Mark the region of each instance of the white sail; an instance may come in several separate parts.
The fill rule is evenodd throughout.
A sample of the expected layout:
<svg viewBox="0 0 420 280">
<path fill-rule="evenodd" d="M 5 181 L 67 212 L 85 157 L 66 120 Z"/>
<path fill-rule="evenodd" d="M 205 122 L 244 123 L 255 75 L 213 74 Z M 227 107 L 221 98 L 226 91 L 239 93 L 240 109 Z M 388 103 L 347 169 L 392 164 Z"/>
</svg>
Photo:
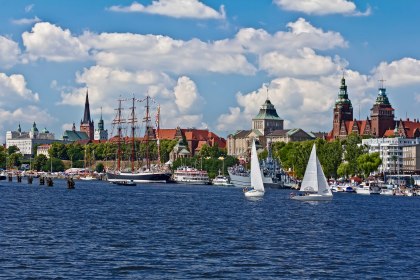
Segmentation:
<svg viewBox="0 0 420 280">
<path fill-rule="evenodd" d="M 316 147 L 314 143 L 306 169 L 304 177 L 302 181 L 300 191 L 310 192 L 314 192 L 322 195 L 326 195 L 331 194 L 326 178 L 323 172 L 322 167 L 317 157 L 316 152 Z"/>
<path fill-rule="evenodd" d="M 251 187 L 252 187 L 256 190 L 264 192 L 264 188 L 262 176 L 258 159 L 258 157 L 256 149 L 255 141 L 253 141 L 251 153 L 251 175 L 250 173 L 251 181 Z"/>
</svg>

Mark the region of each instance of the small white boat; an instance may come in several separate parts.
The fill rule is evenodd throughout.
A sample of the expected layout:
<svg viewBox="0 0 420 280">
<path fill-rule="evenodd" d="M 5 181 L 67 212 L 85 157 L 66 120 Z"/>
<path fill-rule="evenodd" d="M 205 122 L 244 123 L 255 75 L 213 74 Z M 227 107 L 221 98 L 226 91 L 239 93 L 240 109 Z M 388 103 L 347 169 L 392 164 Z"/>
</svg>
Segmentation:
<svg viewBox="0 0 420 280">
<path fill-rule="evenodd" d="M 361 184 L 363 185 L 359 185 L 355 190 L 357 194 L 368 195 L 370 195 L 370 186 L 366 184 Z"/>
<path fill-rule="evenodd" d="M 380 195 L 386 195 L 391 196 L 395 195 L 395 193 L 394 186 L 392 185 L 385 185 L 385 186 L 381 188 Z"/>
<path fill-rule="evenodd" d="M 263 196 L 265 192 L 262 175 L 259 164 L 258 157 L 255 144 L 255 140 L 253 140 L 252 148 L 251 153 L 251 175 L 250 173 L 251 181 L 251 185 L 252 189 L 248 190 L 247 188 L 244 188 L 244 195 L 247 197 L 261 197 Z"/>
<path fill-rule="evenodd" d="M 229 182 L 229 178 L 225 176 L 219 174 L 219 175 L 215 177 L 212 181 L 213 186 L 214 185 L 223 186 L 232 186 L 234 185 Z"/>
<path fill-rule="evenodd" d="M 327 181 L 318 158 L 316 154 L 316 146 L 314 143 L 302 182 L 300 191 L 304 193 L 298 195 L 294 194 L 291 195 L 291 199 L 302 201 L 329 201 L 333 199 L 333 195 Z"/>
<path fill-rule="evenodd" d="M 85 181 L 92 180 L 97 180 L 97 178 L 91 175 L 86 175 L 88 176 L 81 176 L 80 179 L 83 180 L 87 180 Z"/>
</svg>

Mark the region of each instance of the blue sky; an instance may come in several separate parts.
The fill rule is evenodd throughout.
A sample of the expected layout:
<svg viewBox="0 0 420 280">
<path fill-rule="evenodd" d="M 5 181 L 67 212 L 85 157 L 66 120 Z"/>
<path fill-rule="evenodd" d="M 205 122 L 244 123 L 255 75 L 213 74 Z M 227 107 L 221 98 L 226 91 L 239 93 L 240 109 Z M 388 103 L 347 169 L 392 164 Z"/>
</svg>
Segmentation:
<svg viewBox="0 0 420 280">
<path fill-rule="evenodd" d="M 379 80 L 383 79 L 397 118 L 419 118 L 418 108 L 420 101 L 419 18 L 420 2 L 383 0 L 361 1 L 332 0 L 328 1 L 302 0 L 184 0 L 88 1 L 74 0 L 12 1 L 0 0 L 0 118 L 0 140 L 4 141 L 5 132 L 16 128 L 20 124 L 27 131 L 35 120 L 40 129 L 46 127 L 60 138 L 64 129 L 69 129 L 74 121 L 77 127 L 82 117 L 85 93 L 88 86 L 91 103 L 91 113 L 96 125 L 102 108 L 106 127 L 110 130 L 118 97 L 128 98 L 134 95 L 141 100 L 148 92 L 161 106 L 161 124 L 163 128 L 184 127 L 207 128 L 225 137 L 239 129 L 250 129 L 251 121 L 268 94 L 287 128 L 300 128 L 310 131 L 329 131 L 332 127 L 332 111 L 343 71 L 347 81 L 350 98 L 353 104 L 355 117 L 366 118 L 378 92 Z"/>
</svg>

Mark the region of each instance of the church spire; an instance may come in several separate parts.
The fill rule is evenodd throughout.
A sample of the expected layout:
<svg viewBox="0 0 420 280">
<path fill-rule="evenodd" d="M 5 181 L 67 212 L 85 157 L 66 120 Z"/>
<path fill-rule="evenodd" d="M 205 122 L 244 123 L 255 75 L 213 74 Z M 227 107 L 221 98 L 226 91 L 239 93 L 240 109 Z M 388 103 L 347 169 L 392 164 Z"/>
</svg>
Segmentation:
<svg viewBox="0 0 420 280">
<path fill-rule="evenodd" d="M 84 113 L 84 117 L 82 123 L 87 124 L 89 124 L 91 121 L 90 114 L 90 110 L 88 94 L 88 88 L 86 92 L 86 97 Z"/>
</svg>

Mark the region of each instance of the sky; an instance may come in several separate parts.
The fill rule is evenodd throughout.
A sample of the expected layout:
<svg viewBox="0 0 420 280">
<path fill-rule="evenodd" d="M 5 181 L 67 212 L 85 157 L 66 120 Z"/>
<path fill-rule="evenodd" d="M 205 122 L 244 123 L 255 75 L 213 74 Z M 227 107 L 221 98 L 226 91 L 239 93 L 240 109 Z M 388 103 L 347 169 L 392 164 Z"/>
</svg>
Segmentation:
<svg viewBox="0 0 420 280">
<path fill-rule="evenodd" d="M 0 141 L 4 143 L 6 130 L 15 130 L 19 124 L 27 132 L 36 121 L 38 129 L 46 128 L 60 138 L 65 130 L 71 128 L 73 122 L 79 127 L 83 113 L 86 90 L 89 92 L 91 115 L 96 125 L 102 113 L 106 128 L 115 135 L 111 123 L 120 99 L 128 99 L 135 96 L 139 101 L 149 94 L 161 108 L 161 128 L 190 127 L 210 130 L 223 137 L 238 130 L 251 128 L 251 121 L 268 96 L 285 124 L 286 129 L 301 128 L 307 131 L 330 131 L 332 127 L 332 112 L 342 76 L 346 78 L 350 98 L 353 104 L 355 118 L 367 119 L 382 82 L 395 111 L 396 118 L 419 118 L 420 92 L 420 19 L 417 14 L 420 9 L 420 1 L 369 0 L 359 1 L 335 0 L 324 1 L 314 0 L 151 0 L 125 1 L 121 0 L 95 1 L 72 0 L 14 1 L 0 0 Z M 137 102 L 135 106 L 142 110 L 145 103 Z"/>
</svg>

